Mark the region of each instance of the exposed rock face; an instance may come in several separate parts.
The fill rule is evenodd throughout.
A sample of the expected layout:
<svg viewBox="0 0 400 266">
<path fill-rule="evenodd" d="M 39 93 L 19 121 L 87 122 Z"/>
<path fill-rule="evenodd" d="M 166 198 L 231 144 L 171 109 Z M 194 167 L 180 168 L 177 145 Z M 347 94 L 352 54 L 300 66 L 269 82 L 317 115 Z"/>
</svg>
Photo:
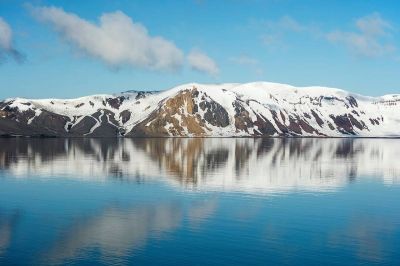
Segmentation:
<svg viewBox="0 0 400 266">
<path fill-rule="evenodd" d="M 138 124 L 133 129 L 127 136 L 150 136 L 154 137 L 163 136 L 185 136 L 190 135 L 199 136 L 203 136 L 208 129 L 198 112 L 198 106 L 195 100 L 199 93 L 196 89 L 191 90 L 185 90 L 179 93 L 175 96 L 160 103 L 160 108 L 151 113 L 149 117 Z M 208 110 L 216 105 L 213 104 L 207 104 L 203 111 L 207 110 L 206 113 L 212 113 Z M 214 122 L 218 122 L 218 119 L 210 119 Z"/>
<path fill-rule="evenodd" d="M 90 132 L 90 129 L 96 125 L 97 121 L 91 116 L 86 116 L 77 123 L 72 127 L 72 124 L 69 128 L 68 132 L 73 135 L 84 135 L 89 132 Z"/>
<path fill-rule="evenodd" d="M 111 107 L 115 109 L 119 109 L 119 108 L 125 99 L 124 95 L 119 97 L 111 98 L 107 98 L 106 101 Z"/>
<path fill-rule="evenodd" d="M 204 119 L 209 123 L 214 126 L 219 127 L 225 127 L 229 125 L 229 117 L 227 112 L 221 105 L 214 101 L 209 99 L 206 99 L 207 95 L 203 95 L 201 99 L 202 100 L 199 104 L 201 110 L 205 112 L 204 115 Z M 195 111 L 197 112 L 197 107 Z"/>
<path fill-rule="evenodd" d="M 55 135 L 57 135 L 60 131 L 64 129 L 66 122 L 70 121 L 69 117 L 68 117 L 43 110 L 42 111 L 35 119 L 29 118 L 33 120 L 32 121 L 31 124 L 39 129 L 43 129 L 47 130 Z"/>
<path fill-rule="evenodd" d="M 4 132 L 3 135 L 18 135 L 41 136 L 65 136 L 64 127 L 69 120 L 69 117 L 47 111 L 48 110 L 41 110 L 37 114 L 37 108 L 29 109 L 21 112 L 18 108 L 11 108 L 7 106 L 2 110 L 2 114 L 0 117 L 0 129 Z"/>
<path fill-rule="evenodd" d="M 184 85 L 164 92 L 144 92 L 132 91 L 114 95 L 95 95 L 72 100 L 63 100 L 49 99 L 45 100 L 11 99 L 0 102 L 0 135 L 9 136 L 45 136 L 78 137 L 82 136 L 103 137 L 159 137 L 176 136 L 181 137 L 232 136 L 259 136 L 263 137 L 310 136 L 316 137 L 333 136 L 366 136 L 371 137 L 400 135 L 399 95 L 389 95 L 376 98 L 360 96 L 336 89 L 324 88 L 295 88 L 287 85 L 268 83 L 253 83 L 251 84 L 241 84 L 203 85 L 195 84 Z"/>
<path fill-rule="evenodd" d="M 232 104 L 234 108 L 235 112 L 235 122 L 236 132 L 245 131 L 243 132 L 249 133 L 249 128 L 256 128 L 253 132 L 254 136 L 272 136 L 277 133 L 277 132 L 272 123 L 265 117 L 261 114 L 254 113 L 252 110 L 248 111 L 245 107 L 247 104 L 243 102 L 237 100 Z M 251 113 L 256 116 L 256 119 L 253 121 L 250 116 Z"/>
<path fill-rule="evenodd" d="M 128 120 L 129 122 L 129 120 L 131 116 L 131 112 L 129 110 L 125 110 L 121 112 L 119 116 L 121 120 L 122 124 L 125 124 Z"/>
</svg>

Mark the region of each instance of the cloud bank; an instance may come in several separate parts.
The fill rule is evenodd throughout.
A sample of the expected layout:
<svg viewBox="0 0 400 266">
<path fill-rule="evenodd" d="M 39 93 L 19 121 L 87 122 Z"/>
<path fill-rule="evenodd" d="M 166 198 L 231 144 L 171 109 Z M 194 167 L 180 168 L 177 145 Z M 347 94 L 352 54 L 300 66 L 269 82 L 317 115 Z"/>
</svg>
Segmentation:
<svg viewBox="0 0 400 266">
<path fill-rule="evenodd" d="M 188 54 L 187 59 L 190 67 L 194 70 L 200 72 L 206 73 L 212 76 L 217 76 L 219 72 L 219 69 L 215 61 L 201 51 L 197 49 L 194 49 Z"/>
<path fill-rule="evenodd" d="M 75 48 L 89 56 L 99 59 L 111 67 L 118 67 L 131 66 L 143 69 L 152 70 L 175 71 L 181 69 L 184 64 L 185 58 L 184 52 L 180 49 L 171 41 L 159 36 L 151 36 L 144 25 L 133 21 L 130 17 L 120 11 L 109 13 L 105 13 L 100 16 L 98 23 L 94 23 L 81 18 L 73 13 L 65 12 L 62 8 L 52 7 L 34 7 L 30 6 L 31 13 L 40 21 L 51 25 L 54 30 L 59 33 L 61 37 Z M 205 53 L 198 50 L 193 50 L 187 56 L 188 63 L 192 70 L 215 76 L 219 71 L 217 64 L 209 57 Z"/>
<path fill-rule="evenodd" d="M 358 55 L 370 57 L 374 57 L 386 55 L 396 50 L 394 45 L 390 42 L 390 38 L 393 28 L 390 23 L 382 18 L 379 13 L 373 13 L 373 14 L 357 19 L 355 23 L 356 31 L 343 31 L 337 30 L 327 34 L 327 39 L 332 42 L 344 45 L 353 52 Z"/>
<path fill-rule="evenodd" d="M 0 63 L 4 61 L 8 57 L 12 58 L 13 59 L 18 62 L 22 62 L 24 60 L 24 56 L 13 46 L 13 41 L 12 30 L 8 23 L 1 17 L 0 18 Z"/>
<path fill-rule="evenodd" d="M 391 23 L 383 18 L 379 13 L 376 12 L 365 16 L 355 19 L 352 30 L 343 30 L 339 29 L 326 31 L 321 28 L 321 25 L 313 23 L 305 24 L 289 16 L 284 16 L 275 21 L 251 21 L 251 26 L 262 27 L 265 33 L 260 36 L 263 43 L 269 47 L 283 47 L 288 43 L 283 41 L 286 34 L 301 34 L 316 38 L 317 40 L 321 39 L 344 47 L 357 56 L 374 58 L 392 54 L 396 51 L 396 46 L 393 41 L 395 30 Z"/>
<path fill-rule="evenodd" d="M 72 13 L 65 12 L 63 9 L 54 7 L 31 7 L 32 13 L 38 20 L 49 24 L 60 34 L 63 39 L 88 55 L 101 60 L 107 64 L 114 67 L 120 67 L 128 65 L 144 69 L 173 71 L 178 69 L 182 66 L 184 59 L 183 52 L 171 41 L 159 36 L 151 36 L 146 28 L 139 23 L 135 22 L 121 11 L 117 11 L 112 13 L 106 13 L 100 16 L 98 24 L 95 24 L 83 19 Z"/>
</svg>

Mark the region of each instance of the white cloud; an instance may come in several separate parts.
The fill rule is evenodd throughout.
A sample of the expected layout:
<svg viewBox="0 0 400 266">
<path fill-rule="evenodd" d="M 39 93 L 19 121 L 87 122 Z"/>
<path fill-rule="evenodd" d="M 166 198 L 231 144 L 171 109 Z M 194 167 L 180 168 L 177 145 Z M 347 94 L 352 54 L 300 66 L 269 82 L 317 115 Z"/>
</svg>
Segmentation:
<svg viewBox="0 0 400 266">
<path fill-rule="evenodd" d="M 285 37 L 286 38 L 288 34 L 306 34 L 310 35 L 314 37 L 318 37 L 321 35 L 320 30 L 315 24 L 311 23 L 304 23 L 300 22 L 291 16 L 285 15 L 276 20 L 255 20 L 251 21 L 251 25 L 256 27 L 262 31 L 260 38 L 263 44 L 270 48 L 280 48 L 286 47 Z"/>
<path fill-rule="evenodd" d="M 8 23 L 1 17 L 0 18 L 0 61 L 4 60 L 8 56 L 19 62 L 23 61 L 24 57 L 22 55 L 13 45 L 13 41 L 12 30 Z"/>
<path fill-rule="evenodd" d="M 270 22 L 266 25 L 269 26 L 271 28 L 278 28 L 281 30 L 291 31 L 296 32 L 300 32 L 309 30 L 310 28 L 309 26 L 303 25 L 296 20 L 291 17 L 286 15 L 286 16 L 281 17 L 277 22 Z"/>
<path fill-rule="evenodd" d="M 241 66 L 247 67 L 248 69 L 252 69 L 254 73 L 258 76 L 260 76 L 264 74 L 264 72 L 261 66 L 260 67 L 260 62 L 256 59 L 252 57 L 245 55 L 242 54 L 242 55 L 235 57 L 231 57 L 229 60 L 234 63 Z"/>
<path fill-rule="evenodd" d="M 201 72 L 214 76 L 218 75 L 219 71 L 219 69 L 217 65 L 214 60 L 201 51 L 197 49 L 194 49 L 188 54 L 187 59 L 190 66 L 193 70 Z"/>
<path fill-rule="evenodd" d="M 257 59 L 250 57 L 246 55 L 241 55 L 237 57 L 232 57 L 231 56 L 230 61 L 239 65 L 252 65 L 254 66 L 259 64 L 259 61 Z"/>
<path fill-rule="evenodd" d="M 386 31 L 393 29 L 390 23 L 386 21 L 381 17 L 379 13 L 373 13 L 373 14 L 360 18 L 356 21 L 356 25 L 359 30 L 367 35 L 372 36 L 387 36 L 389 33 Z"/>
<path fill-rule="evenodd" d="M 117 11 L 112 13 L 104 13 L 99 19 L 98 25 L 81 18 L 75 14 L 66 12 L 63 9 L 55 7 L 31 7 L 32 14 L 39 20 L 49 24 L 61 35 L 63 39 L 88 55 L 101 60 L 107 64 L 114 67 L 119 67 L 128 65 L 153 70 L 174 70 L 178 69 L 182 66 L 184 59 L 183 53 L 174 43 L 159 36 L 151 36 L 143 25 L 135 22 L 121 11 Z"/>
<path fill-rule="evenodd" d="M 382 18 L 379 13 L 373 13 L 373 14 L 360 18 L 355 21 L 355 26 L 358 31 L 344 31 L 338 30 L 331 32 L 326 35 L 327 39 L 332 42 L 344 45 L 353 52 L 358 55 L 370 57 L 374 57 L 386 55 L 392 53 L 396 48 L 391 42 L 390 37 L 393 29 L 390 23 Z"/>
<path fill-rule="evenodd" d="M 2 18 L 0 16 L 0 48 L 3 50 L 9 50 L 11 49 L 12 37 L 12 32 L 10 27 L 6 21 Z"/>
<path fill-rule="evenodd" d="M 281 38 L 282 37 L 277 35 L 279 34 L 270 34 L 269 32 L 269 34 L 261 36 L 261 40 L 264 45 L 269 46 L 278 45 L 278 44 L 282 45 Z"/>
</svg>

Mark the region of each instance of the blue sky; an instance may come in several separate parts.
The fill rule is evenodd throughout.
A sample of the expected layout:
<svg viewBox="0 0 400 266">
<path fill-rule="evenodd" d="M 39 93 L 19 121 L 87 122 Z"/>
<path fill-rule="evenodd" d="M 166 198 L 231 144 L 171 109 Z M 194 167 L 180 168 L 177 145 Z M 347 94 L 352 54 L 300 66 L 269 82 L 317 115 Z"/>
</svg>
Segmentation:
<svg viewBox="0 0 400 266">
<path fill-rule="evenodd" d="M 358 0 L 353 1 L 281 0 L 220 0 L 156 1 L 107 0 L 89 1 L 67 0 L 50 1 L 40 0 L 30 1 L 0 0 L 0 98 L 19 96 L 33 98 L 53 97 L 68 98 L 98 93 L 114 93 L 131 89 L 142 90 L 166 89 L 186 82 L 212 83 L 266 81 L 286 83 L 298 86 L 320 85 L 340 88 L 367 95 L 379 95 L 400 92 L 400 22 L 398 1 Z"/>
</svg>

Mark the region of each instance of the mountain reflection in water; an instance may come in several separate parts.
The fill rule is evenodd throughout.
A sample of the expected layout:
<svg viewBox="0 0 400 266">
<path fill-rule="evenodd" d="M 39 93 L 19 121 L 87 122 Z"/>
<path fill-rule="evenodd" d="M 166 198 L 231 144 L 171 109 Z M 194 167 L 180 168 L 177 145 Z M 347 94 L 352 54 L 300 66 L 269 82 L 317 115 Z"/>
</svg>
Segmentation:
<svg viewBox="0 0 400 266">
<path fill-rule="evenodd" d="M 22 264 L 27 265 L 134 265 L 372 265 L 400 265 L 400 207 L 399 203 L 400 181 L 400 141 L 396 139 L 233 139 L 223 138 L 97 139 L 92 138 L 62 139 L 39 139 L 12 138 L 0 140 L 0 265 Z"/>
<path fill-rule="evenodd" d="M 130 181 L 163 180 L 174 186 L 181 186 L 192 189 L 239 191 L 253 193 L 287 192 L 292 190 L 325 191 L 341 187 L 356 179 L 371 176 L 382 179 L 385 184 L 400 182 L 400 165 L 397 160 L 400 156 L 400 141 L 393 139 L 282 139 L 268 138 L 260 139 L 198 138 L 100 139 L 81 139 L 0 139 L 0 169 L 16 177 L 31 176 L 42 176 L 46 177 L 63 176 L 74 178 L 92 180 L 104 180 L 114 178 Z"/>
</svg>

